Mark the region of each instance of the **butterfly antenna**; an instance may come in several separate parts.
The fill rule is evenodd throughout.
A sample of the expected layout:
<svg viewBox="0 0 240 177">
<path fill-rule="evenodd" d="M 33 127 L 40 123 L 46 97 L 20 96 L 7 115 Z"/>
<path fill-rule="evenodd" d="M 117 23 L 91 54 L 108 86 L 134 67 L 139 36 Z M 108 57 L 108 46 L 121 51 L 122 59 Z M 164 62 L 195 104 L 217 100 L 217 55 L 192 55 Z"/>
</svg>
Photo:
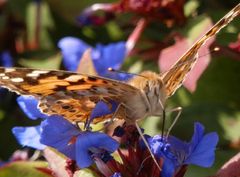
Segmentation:
<svg viewBox="0 0 240 177">
<path fill-rule="evenodd" d="M 162 170 L 157 161 L 153 153 L 152 153 L 151 149 L 148 144 L 148 143 L 143 134 L 141 130 L 141 129 L 137 123 L 137 122 L 136 120 L 135 125 L 140 135 L 140 137 L 141 137 L 149 152 L 154 162 L 160 171 Z"/>
<path fill-rule="evenodd" d="M 144 76 L 139 74 L 133 73 L 129 73 L 124 71 L 116 70 L 110 67 L 109 69 L 108 67 L 108 71 L 113 72 L 126 74 L 131 75 L 133 75 L 145 78 L 148 79 Z"/>
</svg>

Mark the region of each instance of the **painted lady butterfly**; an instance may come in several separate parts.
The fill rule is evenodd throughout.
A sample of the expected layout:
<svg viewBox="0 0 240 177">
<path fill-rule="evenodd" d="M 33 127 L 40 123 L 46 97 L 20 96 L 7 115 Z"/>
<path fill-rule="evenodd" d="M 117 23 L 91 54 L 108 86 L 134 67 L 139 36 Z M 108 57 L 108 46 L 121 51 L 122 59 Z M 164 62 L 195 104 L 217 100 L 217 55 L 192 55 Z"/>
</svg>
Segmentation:
<svg viewBox="0 0 240 177">
<path fill-rule="evenodd" d="M 29 95 L 33 96 L 39 100 L 39 109 L 44 113 L 51 115 L 57 114 L 62 116 L 71 121 L 85 122 L 97 102 L 102 100 L 108 104 L 111 99 L 119 103 L 117 118 L 124 118 L 128 123 L 133 124 L 138 120 L 151 115 L 161 116 L 163 112 L 166 99 L 172 95 L 181 85 L 189 71 L 190 71 L 196 62 L 198 50 L 208 39 L 216 34 L 225 26 L 233 20 L 240 12 L 240 3 L 220 20 L 201 38 L 172 66 L 170 70 L 160 75 L 152 72 L 142 72 L 140 77 L 135 77 L 127 83 L 96 76 L 91 76 L 72 72 L 62 71 L 38 70 L 23 68 L 0 68 L 0 85 L 22 95 Z M 103 121 L 110 117 L 102 117 L 95 119 L 95 122 Z"/>
<path fill-rule="evenodd" d="M 62 116 L 70 121 L 86 122 L 96 103 L 101 100 L 108 104 L 112 100 L 119 103 L 119 106 L 113 116 L 124 119 L 130 124 L 135 124 L 155 163 L 160 170 L 161 170 L 144 137 L 136 121 L 148 116 L 153 115 L 161 116 L 164 112 L 164 106 L 167 99 L 169 97 L 179 88 L 187 75 L 194 65 L 197 59 L 197 54 L 199 49 L 208 39 L 216 34 L 236 17 L 240 14 L 240 3 L 220 20 L 201 38 L 172 66 L 170 70 L 159 75 L 150 71 L 141 73 L 139 77 L 135 77 L 127 83 L 96 76 L 92 76 L 76 73 L 63 71 L 38 70 L 23 68 L 6 68 L 0 67 L 0 85 L 9 89 L 10 90 L 22 95 L 29 95 L 33 96 L 39 100 L 39 109 L 44 113 L 51 115 L 57 114 Z M 94 119 L 93 124 L 110 118 L 106 116 Z"/>
</svg>

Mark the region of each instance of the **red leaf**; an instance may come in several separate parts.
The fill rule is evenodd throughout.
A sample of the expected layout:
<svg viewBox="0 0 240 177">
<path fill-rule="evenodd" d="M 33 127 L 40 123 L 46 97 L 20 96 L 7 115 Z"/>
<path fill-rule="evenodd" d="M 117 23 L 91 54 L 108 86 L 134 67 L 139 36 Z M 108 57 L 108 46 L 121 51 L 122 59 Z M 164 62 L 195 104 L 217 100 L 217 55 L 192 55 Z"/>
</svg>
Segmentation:
<svg viewBox="0 0 240 177">
<path fill-rule="evenodd" d="M 231 158 L 228 162 L 224 164 L 214 177 L 236 177 L 240 176 L 240 153 L 238 153 L 238 154 Z"/>
<path fill-rule="evenodd" d="M 210 53 L 209 48 L 215 39 L 211 37 L 199 50 L 198 55 L 199 57 L 195 65 L 191 71 L 190 71 L 185 80 L 183 84 L 190 92 L 194 92 L 196 90 L 197 82 L 200 77 L 203 73 L 207 67 L 210 61 L 210 55 L 207 55 Z M 164 72 L 170 69 L 170 68 L 179 58 L 181 56 L 190 48 L 192 44 L 195 44 L 189 40 L 191 39 L 177 37 L 175 40 L 175 44 L 169 47 L 162 50 L 159 57 L 159 65 L 161 72 Z M 207 23 L 209 24 L 204 24 L 204 28 L 201 33 L 198 37 L 198 38 L 204 34 L 212 25 L 211 23 Z"/>
</svg>

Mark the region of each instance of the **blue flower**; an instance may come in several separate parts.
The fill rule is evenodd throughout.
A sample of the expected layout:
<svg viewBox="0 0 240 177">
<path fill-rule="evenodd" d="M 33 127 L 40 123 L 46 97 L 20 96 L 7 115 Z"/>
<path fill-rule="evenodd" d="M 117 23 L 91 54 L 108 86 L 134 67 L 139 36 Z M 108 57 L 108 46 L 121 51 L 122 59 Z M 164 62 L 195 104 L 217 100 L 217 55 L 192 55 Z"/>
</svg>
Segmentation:
<svg viewBox="0 0 240 177">
<path fill-rule="evenodd" d="M 85 127 L 88 128 L 95 118 L 96 118 L 108 115 L 114 113 L 116 111 L 118 104 L 116 102 L 112 101 L 108 102 L 111 104 L 111 109 L 106 103 L 102 101 L 99 101 L 95 106 L 90 115 L 90 117 L 88 121 L 86 123 Z"/>
<path fill-rule="evenodd" d="M 90 46 L 81 40 L 77 38 L 71 37 L 64 37 L 66 38 L 62 38 L 58 43 L 58 47 L 61 49 L 63 57 L 63 63 L 67 70 L 74 71 L 76 71 L 80 60 L 83 54 Z"/>
<path fill-rule="evenodd" d="M 38 100 L 36 98 L 29 96 L 19 96 L 17 99 L 17 101 L 19 105 L 22 110 L 30 119 L 35 120 L 39 118 L 47 118 L 50 117 L 45 114 L 41 113 L 41 112 L 38 108 Z"/>
<path fill-rule="evenodd" d="M 125 58 L 127 53 L 126 44 L 127 43 L 123 42 L 112 43 L 108 45 L 97 44 L 95 48 L 92 47 L 81 40 L 77 38 L 71 37 L 65 37 L 60 40 L 57 46 L 61 49 L 63 57 L 63 61 L 64 65 L 68 70 L 72 71 L 76 71 L 80 60 L 83 54 L 88 48 L 92 48 L 91 55 L 95 68 L 97 72 L 100 76 L 108 77 L 116 79 L 123 80 L 128 79 L 129 75 L 123 74 L 118 74 L 117 76 L 111 72 L 108 71 L 108 67 L 109 68 L 119 69 L 121 66 Z"/>
<path fill-rule="evenodd" d="M 4 52 L 0 53 L 0 65 L 6 67 L 12 67 L 13 65 L 13 60 L 11 54 L 7 51 L 2 51 Z"/>
<path fill-rule="evenodd" d="M 23 146 L 27 146 L 33 148 L 41 150 L 43 150 L 46 146 L 40 143 L 40 141 L 41 131 L 42 131 L 40 126 L 35 126 L 31 127 L 14 127 L 12 130 L 12 132 L 15 136 L 19 143 L 20 144 Z"/>
<path fill-rule="evenodd" d="M 118 142 L 113 139 L 107 135 L 99 132 L 81 131 L 75 126 L 68 121 L 62 118 L 58 117 L 55 117 L 44 120 L 41 125 L 42 129 L 41 139 L 40 142 L 48 146 L 55 148 L 60 152 L 64 154 L 68 157 L 76 161 L 80 168 L 84 168 L 88 167 L 93 163 L 95 158 L 99 158 L 105 161 L 109 160 L 110 155 L 108 154 L 115 151 L 119 146 Z"/>
<path fill-rule="evenodd" d="M 13 65 L 13 60 L 11 54 L 7 51 L 2 51 L 4 52 L 0 53 L 0 66 L 8 67 L 12 67 Z M 5 93 L 6 89 L 2 88 L 0 88 L 0 92 L 1 96 L 5 96 L 3 94 Z"/>
<path fill-rule="evenodd" d="M 42 131 L 42 130 L 41 126 L 34 126 L 32 127 L 14 127 L 12 130 L 12 132 L 18 141 L 21 145 L 30 147 L 32 148 L 41 150 L 45 148 L 46 146 L 41 143 L 40 144 L 40 139 Z M 41 113 L 41 112 L 38 108 L 38 100 L 33 97 L 29 96 L 19 96 L 17 99 L 17 101 L 20 107 L 23 111 L 30 119 L 35 120 L 39 118 L 45 119 L 49 118 L 50 119 L 54 117 L 59 117 L 56 115 L 48 116 L 48 115 Z"/>
<path fill-rule="evenodd" d="M 213 164 L 215 156 L 215 151 L 218 140 L 218 136 L 215 132 L 209 133 L 204 135 L 204 129 L 203 125 L 199 123 L 195 123 L 194 128 L 194 135 L 189 143 L 184 142 L 172 136 L 170 136 L 167 140 L 158 135 L 154 136 L 153 138 L 149 138 L 148 141 L 153 153 L 159 158 L 163 158 L 163 167 L 162 174 L 160 174 L 164 177 L 172 177 L 175 172 L 183 165 L 188 165 L 192 164 L 204 167 L 209 167 Z"/>
</svg>

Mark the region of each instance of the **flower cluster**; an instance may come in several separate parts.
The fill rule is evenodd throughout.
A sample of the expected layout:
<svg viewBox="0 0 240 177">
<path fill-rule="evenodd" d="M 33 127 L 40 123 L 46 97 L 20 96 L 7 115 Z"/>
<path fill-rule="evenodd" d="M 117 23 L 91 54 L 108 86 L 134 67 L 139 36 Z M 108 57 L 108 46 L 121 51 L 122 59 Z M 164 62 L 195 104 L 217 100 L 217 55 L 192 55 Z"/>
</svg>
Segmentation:
<svg viewBox="0 0 240 177">
<path fill-rule="evenodd" d="M 95 162 L 98 168 L 93 171 L 105 176 L 117 175 L 128 176 L 138 176 L 143 177 L 147 175 L 152 177 L 159 176 L 166 177 L 183 176 L 186 170 L 188 165 L 192 164 L 204 167 L 210 167 L 214 161 L 214 153 L 218 139 L 217 133 L 212 133 L 204 134 L 204 129 L 203 125 L 199 123 L 195 123 L 194 133 L 190 142 L 184 142 L 173 136 L 163 137 L 156 135 L 152 137 L 145 135 L 149 145 L 158 162 L 162 169 L 162 171 L 159 170 L 150 157 L 148 150 L 139 136 L 139 134 L 134 126 L 125 126 L 116 128 L 112 137 L 104 133 L 98 132 L 93 132 L 89 130 L 83 131 L 80 128 L 59 116 L 53 116 L 47 117 L 39 112 L 36 106 L 34 98 L 29 97 L 21 97 L 17 100 L 24 111 L 33 118 L 37 116 L 44 119 L 40 126 L 32 127 L 16 127 L 12 130 L 20 144 L 38 149 L 43 149 L 47 146 L 53 147 L 71 159 L 75 161 L 80 169 L 89 167 Z M 121 162 L 114 159 L 110 154 L 117 150 Z M 116 137 L 120 137 L 119 142 L 115 140 Z M 126 148 L 119 148 L 119 144 L 124 147 Z M 28 105 L 33 102 L 32 106 Z"/>
<path fill-rule="evenodd" d="M 218 137 L 215 132 L 206 134 L 204 134 L 204 129 L 203 125 L 199 123 L 195 123 L 194 128 L 194 133 L 190 142 L 185 142 L 173 136 L 167 137 L 161 137 L 160 135 L 156 135 L 152 137 L 145 135 L 149 145 L 158 162 L 162 169 L 160 172 L 155 163 L 151 158 L 149 153 L 145 145 L 141 139 L 139 139 L 139 135 L 135 128 L 131 126 L 121 127 L 116 128 L 114 134 L 116 136 L 121 136 L 121 144 L 124 145 L 125 149 L 119 149 L 117 154 L 121 157 L 121 162 L 117 161 L 113 159 L 107 163 L 96 162 L 99 167 L 100 165 L 99 171 L 106 176 L 109 176 L 111 172 L 111 174 L 124 176 L 137 176 L 142 177 L 149 176 L 153 177 L 157 176 L 166 177 L 172 177 L 174 176 L 179 177 L 184 176 L 188 165 L 192 164 L 197 165 L 203 167 L 209 167 L 213 164 L 214 160 L 214 152 L 218 141 Z"/>
</svg>

